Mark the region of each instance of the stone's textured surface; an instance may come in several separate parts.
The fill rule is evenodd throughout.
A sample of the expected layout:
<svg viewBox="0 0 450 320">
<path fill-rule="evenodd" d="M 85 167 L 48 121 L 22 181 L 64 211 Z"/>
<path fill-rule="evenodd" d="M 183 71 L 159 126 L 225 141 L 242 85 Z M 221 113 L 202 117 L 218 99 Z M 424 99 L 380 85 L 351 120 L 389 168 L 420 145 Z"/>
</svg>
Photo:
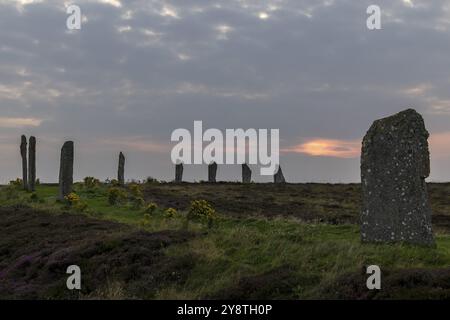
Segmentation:
<svg viewBox="0 0 450 320">
<path fill-rule="evenodd" d="M 423 119 L 415 110 L 409 109 L 392 116 L 375 121 L 366 134 L 362 143 L 361 166 L 361 176 L 363 199 L 361 218 L 361 238 L 363 242 L 403 242 L 415 244 L 434 245 L 431 223 L 431 210 L 428 200 L 425 179 L 430 174 L 430 167 L 428 145 L 427 139 L 429 135 L 425 127 Z"/>
<path fill-rule="evenodd" d="M 23 188 L 26 190 L 28 187 L 28 181 L 27 176 L 28 178 L 27 159 L 27 140 L 25 135 L 22 135 L 21 137 L 21 141 L 20 150 L 22 161 L 22 172 Z"/>
<path fill-rule="evenodd" d="M 278 171 L 275 173 L 274 178 L 274 183 L 284 183 L 286 182 L 282 171 L 281 166 L 279 166 Z"/>
<path fill-rule="evenodd" d="M 208 166 L 208 182 L 216 182 L 217 167 L 217 163 L 214 162 L 209 165 Z"/>
<path fill-rule="evenodd" d="M 29 163 L 28 168 L 28 190 L 31 191 L 35 191 L 36 171 L 36 139 L 33 135 L 29 138 L 28 153 L 28 159 Z"/>
<path fill-rule="evenodd" d="M 180 164 L 176 164 L 175 169 L 175 182 L 182 182 L 183 170 L 183 165 L 181 162 Z"/>
<path fill-rule="evenodd" d="M 251 182 L 251 178 L 252 172 L 249 166 L 245 163 L 243 164 L 242 165 L 242 182 L 245 183 L 249 183 Z"/>
<path fill-rule="evenodd" d="M 61 150 L 60 166 L 59 179 L 59 199 L 61 200 L 72 191 L 73 177 L 74 148 L 74 144 L 71 140 L 64 143 L 64 144 Z"/>
<path fill-rule="evenodd" d="M 120 185 L 124 185 L 125 181 L 124 176 L 125 158 L 124 154 L 121 152 L 119 153 L 118 170 L 118 182 Z"/>
</svg>

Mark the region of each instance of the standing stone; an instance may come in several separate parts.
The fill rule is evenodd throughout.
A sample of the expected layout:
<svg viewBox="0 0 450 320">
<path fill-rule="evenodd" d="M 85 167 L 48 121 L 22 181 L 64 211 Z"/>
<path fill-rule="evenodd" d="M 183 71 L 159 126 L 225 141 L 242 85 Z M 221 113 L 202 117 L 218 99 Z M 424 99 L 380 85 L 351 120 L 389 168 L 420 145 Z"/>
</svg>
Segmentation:
<svg viewBox="0 0 450 320">
<path fill-rule="evenodd" d="M 124 178 L 124 174 L 125 158 L 122 152 L 119 153 L 118 171 L 118 181 L 119 185 L 124 185 L 125 181 Z"/>
<path fill-rule="evenodd" d="M 251 181 L 251 176 L 252 172 L 248 165 L 245 163 L 243 164 L 242 165 L 242 182 L 245 183 L 250 183 Z"/>
<path fill-rule="evenodd" d="M 212 183 L 216 182 L 217 164 L 218 163 L 214 162 L 209 165 L 208 166 L 208 182 Z"/>
<path fill-rule="evenodd" d="M 279 166 L 278 170 L 274 176 L 274 183 L 284 183 L 286 182 L 282 171 L 281 166 Z"/>
<path fill-rule="evenodd" d="M 182 182 L 183 170 L 183 164 L 181 163 L 177 164 L 176 163 L 175 172 L 175 182 L 180 183 L 178 182 Z"/>
<path fill-rule="evenodd" d="M 28 153 L 28 159 L 29 163 L 28 168 L 28 190 L 31 191 L 35 191 L 36 171 L 36 139 L 33 135 L 29 138 Z"/>
<path fill-rule="evenodd" d="M 59 179 L 59 199 L 61 200 L 72 191 L 73 177 L 74 148 L 74 144 L 71 140 L 64 143 L 64 144 L 61 150 L 60 166 Z"/>
<path fill-rule="evenodd" d="M 427 138 L 429 134 L 425 128 L 423 118 L 414 109 L 408 109 L 392 116 L 375 121 L 366 134 L 362 143 L 361 166 L 361 178 L 363 199 L 361 217 L 361 241 L 366 242 L 404 242 L 413 244 L 430 245 L 434 244 L 431 221 L 431 210 L 428 199 L 425 178 L 429 176 L 430 170 L 430 164 Z"/>
<path fill-rule="evenodd" d="M 27 140 L 25 135 L 22 135 L 21 137 L 20 154 L 21 152 L 22 162 L 22 175 L 23 189 L 27 190 L 28 186 L 28 181 L 27 177 L 28 173 L 27 164 Z"/>
</svg>

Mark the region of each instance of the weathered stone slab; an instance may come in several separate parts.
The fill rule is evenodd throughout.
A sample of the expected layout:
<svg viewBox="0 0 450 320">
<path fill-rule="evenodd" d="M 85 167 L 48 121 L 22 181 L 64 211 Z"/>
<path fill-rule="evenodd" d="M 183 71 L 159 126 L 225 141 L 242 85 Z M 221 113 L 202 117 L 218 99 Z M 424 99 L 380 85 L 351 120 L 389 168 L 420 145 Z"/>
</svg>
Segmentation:
<svg viewBox="0 0 450 320">
<path fill-rule="evenodd" d="M 215 162 L 214 162 L 208 165 L 208 182 L 212 182 L 212 183 L 216 182 L 217 167 L 217 163 Z"/>
<path fill-rule="evenodd" d="M 178 182 L 182 182 L 183 170 L 183 164 L 181 163 L 177 164 L 176 163 L 175 170 L 175 182 L 180 183 Z"/>
<path fill-rule="evenodd" d="M 36 171 L 36 139 L 33 135 L 29 138 L 28 153 L 28 159 L 29 163 L 28 168 L 28 190 L 31 191 L 35 191 Z"/>
<path fill-rule="evenodd" d="M 243 163 L 242 166 L 242 182 L 245 183 L 249 183 L 251 182 L 251 178 L 252 172 L 249 166 L 245 163 Z"/>
<path fill-rule="evenodd" d="M 279 166 L 277 171 L 274 176 L 274 183 L 284 183 L 286 182 L 282 171 L 281 166 Z"/>
<path fill-rule="evenodd" d="M 21 135 L 21 141 L 20 150 L 22 161 L 22 175 L 23 189 L 27 190 L 28 186 L 28 172 L 27 165 L 28 167 L 27 160 L 27 140 L 25 135 Z"/>
<path fill-rule="evenodd" d="M 363 199 L 361 217 L 361 238 L 363 242 L 404 242 L 413 244 L 430 245 L 434 244 L 431 221 L 431 209 L 429 204 L 425 179 L 430 174 L 430 165 L 428 145 L 427 139 L 429 135 L 425 127 L 423 119 L 414 109 L 408 109 L 392 116 L 375 121 L 366 134 L 362 143 L 361 166 L 361 176 Z"/>
<path fill-rule="evenodd" d="M 125 181 L 124 174 L 125 161 L 125 157 L 123 153 L 121 152 L 119 153 L 118 170 L 118 182 L 120 185 L 124 185 Z"/>
<path fill-rule="evenodd" d="M 74 145 L 73 141 L 66 141 L 63 146 L 61 150 L 60 166 L 59 179 L 59 199 L 63 200 L 65 196 L 72 192 L 73 178 L 73 173 L 74 151 Z"/>
</svg>

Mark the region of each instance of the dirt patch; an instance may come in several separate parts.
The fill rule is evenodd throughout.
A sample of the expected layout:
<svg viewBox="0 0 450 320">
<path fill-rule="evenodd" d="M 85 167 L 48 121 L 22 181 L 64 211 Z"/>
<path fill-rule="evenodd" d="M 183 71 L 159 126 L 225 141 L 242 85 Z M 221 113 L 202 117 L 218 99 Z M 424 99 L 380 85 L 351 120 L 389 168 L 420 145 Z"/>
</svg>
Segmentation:
<svg viewBox="0 0 450 320">
<path fill-rule="evenodd" d="M 193 265 L 194 258 L 190 256 L 169 257 L 164 254 L 162 249 L 172 244 L 184 242 L 193 237 L 190 233 L 179 231 L 167 231 L 152 233 L 142 231 L 117 223 L 89 218 L 85 216 L 69 214 L 54 215 L 29 209 L 0 208 L 0 298 L 25 299 L 67 299 L 85 297 L 108 297 L 119 294 L 121 298 L 150 298 L 162 287 L 184 281 Z M 66 285 L 67 275 L 66 270 L 69 265 L 79 265 L 82 273 L 82 292 L 68 291 Z M 113 286 L 115 292 L 109 292 Z"/>
<path fill-rule="evenodd" d="M 444 269 L 413 269 L 391 270 L 383 270 L 382 275 L 381 290 L 368 290 L 366 286 L 367 275 L 363 272 L 357 272 L 341 276 L 333 282 L 324 286 L 317 295 L 322 298 L 335 299 L 450 299 L 450 268 Z"/>
</svg>

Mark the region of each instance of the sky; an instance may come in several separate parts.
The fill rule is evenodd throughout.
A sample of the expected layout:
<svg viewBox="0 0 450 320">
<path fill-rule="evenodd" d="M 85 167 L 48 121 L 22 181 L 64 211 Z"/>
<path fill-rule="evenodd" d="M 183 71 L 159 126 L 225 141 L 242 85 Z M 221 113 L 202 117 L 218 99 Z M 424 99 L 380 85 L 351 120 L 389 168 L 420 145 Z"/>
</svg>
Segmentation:
<svg viewBox="0 0 450 320">
<path fill-rule="evenodd" d="M 174 169 L 169 153 L 175 144 L 169 139 L 176 128 L 193 129 L 194 120 L 202 120 L 204 128 L 255 128 L 280 129 L 280 160 L 287 182 L 360 182 L 359 168 L 361 140 L 373 121 L 411 107 L 423 115 L 430 136 L 431 170 L 429 181 L 450 181 L 450 5 L 449 1 L 389 0 L 171 0 L 75 0 L 68 2 L 52 0 L 0 0 L 0 184 L 21 176 L 19 145 L 21 133 L 37 137 L 37 177 L 46 182 L 56 182 L 58 178 L 60 149 L 65 140 L 75 141 L 74 179 L 79 180 L 88 175 L 102 179 L 116 177 L 119 150 L 126 155 L 125 175 L 129 179 L 143 179 L 148 176 L 167 181 L 174 179 Z M 82 15 L 81 30 L 68 30 L 66 7 L 71 4 L 79 5 Z M 366 8 L 373 3 L 381 8 L 381 30 L 368 30 Z M 240 180 L 240 165 L 221 165 L 218 170 L 217 180 Z M 186 165 L 184 179 L 191 181 L 206 180 L 206 165 Z M 271 176 L 259 176 L 258 166 L 252 166 L 254 181 L 273 181 Z"/>
</svg>

